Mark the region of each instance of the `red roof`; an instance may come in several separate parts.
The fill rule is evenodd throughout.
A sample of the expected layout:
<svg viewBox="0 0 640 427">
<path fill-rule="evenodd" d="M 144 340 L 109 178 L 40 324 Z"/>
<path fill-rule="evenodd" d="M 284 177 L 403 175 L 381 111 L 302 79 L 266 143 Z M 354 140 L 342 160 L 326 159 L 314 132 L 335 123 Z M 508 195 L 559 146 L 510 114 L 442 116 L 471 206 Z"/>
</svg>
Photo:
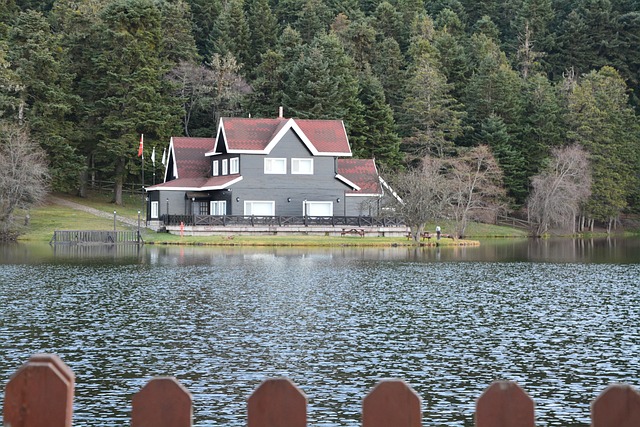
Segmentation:
<svg viewBox="0 0 640 427">
<path fill-rule="evenodd" d="M 202 178 L 206 179 L 210 174 L 209 159 L 205 158 L 205 153 L 213 148 L 216 139 L 209 138 L 173 137 L 172 139 L 174 152 L 175 156 L 174 161 L 177 165 L 178 178 Z M 169 171 L 170 175 L 173 172 Z"/>
<path fill-rule="evenodd" d="M 181 178 L 153 186 L 147 187 L 147 190 L 156 190 L 160 189 L 169 190 L 210 190 L 224 189 L 242 179 L 242 176 L 238 174 L 229 175 L 206 178 Z"/>
<path fill-rule="evenodd" d="M 359 191 L 352 190 L 347 192 L 347 194 L 356 194 L 369 195 L 374 194 L 379 195 L 383 193 L 374 159 L 355 159 L 349 158 L 347 159 L 338 159 L 338 173 L 353 183 L 360 187 Z"/>
<path fill-rule="evenodd" d="M 293 129 L 315 155 L 336 155 L 351 156 L 351 151 L 343 122 L 339 120 L 308 120 L 279 118 L 275 119 L 247 118 L 222 118 L 220 122 L 220 130 L 226 139 L 226 147 L 229 152 L 263 152 L 268 153 L 271 149 L 289 129 Z"/>
</svg>

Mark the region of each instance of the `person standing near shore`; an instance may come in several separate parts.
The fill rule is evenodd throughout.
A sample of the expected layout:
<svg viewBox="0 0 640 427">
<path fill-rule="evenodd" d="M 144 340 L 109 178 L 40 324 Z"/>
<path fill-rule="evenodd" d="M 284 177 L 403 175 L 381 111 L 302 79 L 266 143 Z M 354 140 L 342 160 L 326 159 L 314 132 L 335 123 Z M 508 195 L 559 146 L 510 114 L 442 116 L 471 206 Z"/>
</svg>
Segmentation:
<svg viewBox="0 0 640 427">
<path fill-rule="evenodd" d="M 437 241 L 438 240 L 440 240 L 441 234 L 441 230 L 440 226 L 436 226 Z"/>
</svg>

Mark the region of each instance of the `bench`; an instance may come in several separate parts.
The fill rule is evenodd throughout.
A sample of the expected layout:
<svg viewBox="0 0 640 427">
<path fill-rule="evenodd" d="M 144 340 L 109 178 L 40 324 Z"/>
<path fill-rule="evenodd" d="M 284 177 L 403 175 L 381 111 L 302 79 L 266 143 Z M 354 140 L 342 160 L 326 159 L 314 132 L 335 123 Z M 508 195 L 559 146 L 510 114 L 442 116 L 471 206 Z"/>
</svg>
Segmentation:
<svg viewBox="0 0 640 427">
<path fill-rule="evenodd" d="M 341 232 L 341 236 L 350 235 L 358 235 L 362 237 L 366 236 L 365 235 L 365 230 L 363 229 L 355 229 L 357 228 L 349 229 L 345 229 L 343 228 Z"/>
<path fill-rule="evenodd" d="M 430 240 L 432 236 L 430 232 L 424 232 L 420 233 L 420 238 L 422 241 L 426 240 Z M 410 232 L 406 234 L 407 240 L 411 240 L 413 237 L 412 233 Z"/>
</svg>

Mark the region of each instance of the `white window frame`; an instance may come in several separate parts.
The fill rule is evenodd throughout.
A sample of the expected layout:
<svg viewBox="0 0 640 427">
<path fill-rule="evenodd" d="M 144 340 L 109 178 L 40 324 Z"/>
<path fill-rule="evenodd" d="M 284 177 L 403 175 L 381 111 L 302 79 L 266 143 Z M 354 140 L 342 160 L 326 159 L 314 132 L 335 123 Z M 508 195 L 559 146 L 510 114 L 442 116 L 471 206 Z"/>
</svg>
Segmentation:
<svg viewBox="0 0 640 427">
<path fill-rule="evenodd" d="M 218 176 L 219 174 L 219 162 L 218 160 L 214 160 L 212 164 L 212 176 Z"/>
<path fill-rule="evenodd" d="M 303 215 L 306 216 L 322 217 L 329 216 L 333 216 L 334 212 L 333 206 L 333 202 L 329 201 L 303 201 Z M 311 207 L 315 206 L 313 205 L 323 205 L 328 206 L 331 208 L 329 209 L 330 213 L 327 215 L 318 215 L 314 213 L 309 213 Z"/>
<path fill-rule="evenodd" d="M 150 208 L 150 218 L 153 219 L 158 219 L 159 215 L 159 202 L 157 201 L 151 201 Z"/>
<path fill-rule="evenodd" d="M 224 199 L 220 201 L 210 201 L 210 215 L 219 216 L 226 215 L 227 213 L 227 203 Z"/>
<path fill-rule="evenodd" d="M 314 171 L 314 165 L 313 158 L 291 158 L 291 174 L 306 174 L 313 175 Z M 299 166 L 306 164 L 308 165 L 302 168 Z"/>
<path fill-rule="evenodd" d="M 287 174 L 287 163 L 286 158 L 264 158 L 264 174 Z"/>
<path fill-rule="evenodd" d="M 275 216 L 275 201 L 266 201 L 252 200 L 248 200 L 244 202 L 244 216 Z M 252 213 L 253 209 L 252 208 L 254 204 L 262 204 L 267 205 L 267 204 L 271 206 L 271 214 L 261 214 L 263 213 L 258 214 Z"/>
<path fill-rule="evenodd" d="M 231 158 L 229 164 L 229 173 L 232 174 L 238 174 L 239 172 L 239 158 L 237 157 L 233 157 L 235 158 Z"/>
<path fill-rule="evenodd" d="M 222 162 L 222 175 L 228 175 L 228 159 L 223 159 Z"/>
</svg>

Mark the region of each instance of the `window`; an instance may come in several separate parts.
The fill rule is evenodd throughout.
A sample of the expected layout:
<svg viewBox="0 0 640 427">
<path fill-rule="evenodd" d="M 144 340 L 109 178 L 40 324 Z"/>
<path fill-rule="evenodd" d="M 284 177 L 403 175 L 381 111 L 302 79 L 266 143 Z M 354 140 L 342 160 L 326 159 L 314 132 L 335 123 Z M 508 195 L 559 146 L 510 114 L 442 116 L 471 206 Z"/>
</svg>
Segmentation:
<svg viewBox="0 0 640 427">
<path fill-rule="evenodd" d="M 226 215 L 226 201 L 222 200 L 224 201 L 211 201 L 210 204 L 210 215 Z"/>
<path fill-rule="evenodd" d="M 275 201 L 244 201 L 244 215 L 247 216 L 253 215 L 256 216 L 275 216 Z"/>
<path fill-rule="evenodd" d="M 264 174 L 286 174 L 286 158 L 264 158 Z"/>
<path fill-rule="evenodd" d="M 151 208 L 151 213 L 150 215 L 151 219 L 157 219 L 159 215 L 159 202 L 157 201 L 152 201 L 150 206 Z"/>
<path fill-rule="evenodd" d="M 313 174 L 313 159 L 309 158 L 310 159 L 295 159 L 295 158 L 291 160 L 291 174 Z"/>
<path fill-rule="evenodd" d="M 218 176 L 219 174 L 219 162 L 218 160 L 214 160 L 213 162 L 212 171 L 212 175 L 214 176 Z"/>
<path fill-rule="evenodd" d="M 205 202 L 198 202 L 198 209 L 199 215 L 207 215 L 209 214 L 208 205 L 205 200 Z"/>
<path fill-rule="evenodd" d="M 333 202 L 323 202 L 305 201 L 303 208 L 303 214 L 309 216 L 321 217 L 326 216 L 333 216 Z"/>
<path fill-rule="evenodd" d="M 230 174 L 238 174 L 239 172 L 239 158 L 235 157 L 237 158 L 231 158 L 230 161 Z"/>
<path fill-rule="evenodd" d="M 223 159 L 222 162 L 222 175 L 227 175 L 228 173 L 228 161 L 227 159 Z"/>
</svg>

